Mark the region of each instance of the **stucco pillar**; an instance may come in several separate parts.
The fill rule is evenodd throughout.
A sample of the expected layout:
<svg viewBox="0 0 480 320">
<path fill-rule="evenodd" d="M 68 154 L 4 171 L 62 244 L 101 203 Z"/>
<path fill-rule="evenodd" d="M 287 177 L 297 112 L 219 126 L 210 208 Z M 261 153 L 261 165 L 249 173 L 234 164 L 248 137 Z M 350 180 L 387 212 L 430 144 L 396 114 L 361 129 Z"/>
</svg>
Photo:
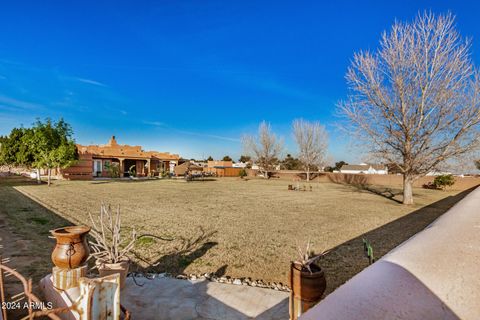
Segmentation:
<svg viewBox="0 0 480 320">
<path fill-rule="evenodd" d="M 150 176 L 151 166 L 150 167 L 151 163 L 150 159 L 147 159 L 146 162 L 146 167 L 147 169 L 146 176 Z"/>
<path fill-rule="evenodd" d="M 124 165 L 124 158 L 119 158 L 120 165 L 119 163 L 119 165 L 120 177 L 124 177 L 124 170 L 125 172 Z"/>
</svg>

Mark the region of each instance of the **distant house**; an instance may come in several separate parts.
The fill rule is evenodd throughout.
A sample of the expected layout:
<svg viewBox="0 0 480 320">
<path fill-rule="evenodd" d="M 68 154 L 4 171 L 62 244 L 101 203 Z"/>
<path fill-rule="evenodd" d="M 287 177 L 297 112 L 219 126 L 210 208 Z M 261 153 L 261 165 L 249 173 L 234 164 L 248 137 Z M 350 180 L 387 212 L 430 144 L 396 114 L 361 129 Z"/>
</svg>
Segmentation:
<svg viewBox="0 0 480 320">
<path fill-rule="evenodd" d="M 214 174 L 219 177 L 235 177 L 239 176 L 240 172 L 243 169 L 239 167 L 234 167 L 232 161 L 218 161 L 214 160 L 212 161 L 208 161 L 207 166 L 208 167 L 204 168 L 204 172 L 206 172 Z"/>
<path fill-rule="evenodd" d="M 256 170 L 260 170 L 263 168 L 261 167 L 257 164 L 253 163 L 251 169 Z M 281 170 L 281 166 L 282 165 L 278 164 L 274 166 L 274 170 Z"/>
<path fill-rule="evenodd" d="M 178 165 L 174 168 L 174 172 L 176 176 L 182 176 L 186 174 L 186 173 L 193 174 L 201 174 L 203 171 L 203 167 L 198 165 L 193 162 L 187 161 L 182 164 Z"/>
<path fill-rule="evenodd" d="M 445 171 L 432 170 L 425 175 L 427 176 L 435 176 L 446 175 L 450 175 L 453 173 Z"/>
<path fill-rule="evenodd" d="M 88 180 L 97 177 L 110 177 L 109 168 L 113 166 L 118 167 L 118 173 L 120 177 L 129 176 L 133 174 L 136 176 L 156 176 L 163 172 L 173 172 L 174 167 L 178 164 L 179 155 L 173 154 L 166 152 L 146 151 L 140 146 L 121 145 L 117 143 L 114 135 L 106 145 L 76 145 L 79 156 L 79 161 L 74 165 L 66 169 L 61 171 L 63 177 L 67 179 L 76 180 Z"/>
<path fill-rule="evenodd" d="M 369 164 L 361 163 L 363 164 L 355 165 L 343 165 L 340 170 L 340 173 L 351 174 L 379 174 L 384 175 L 388 174 L 388 169 L 386 165 L 373 164 Z"/>
<path fill-rule="evenodd" d="M 247 162 L 235 162 L 237 163 L 233 163 L 232 166 L 236 168 L 247 168 L 248 164 Z"/>
</svg>

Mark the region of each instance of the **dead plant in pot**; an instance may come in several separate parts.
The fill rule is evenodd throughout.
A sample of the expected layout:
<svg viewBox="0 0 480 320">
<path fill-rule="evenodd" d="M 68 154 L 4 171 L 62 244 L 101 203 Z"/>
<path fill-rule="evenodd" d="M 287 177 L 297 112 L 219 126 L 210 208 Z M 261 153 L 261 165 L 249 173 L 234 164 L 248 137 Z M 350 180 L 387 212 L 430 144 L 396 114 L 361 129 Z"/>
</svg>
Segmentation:
<svg viewBox="0 0 480 320">
<path fill-rule="evenodd" d="M 290 301 L 290 313 L 291 319 L 297 319 L 299 315 L 300 315 L 313 306 L 320 300 L 326 288 L 326 281 L 325 274 L 317 262 L 329 252 L 325 251 L 319 254 L 315 254 L 313 250 L 311 250 L 311 244 L 309 240 L 304 248 L 298 246 L 298 260 L 291 262 L 290 275 L 291 294 Z"/>
<path fill-rule="evenodd" d="M 128 255 L 133 248 L 137 238 L 135 230 L 132 230 L 131 238 L 125 240 L 121 234 L 121 226 L 120 209 L 119 205 L 113 214 L 111 207 L 102 203 L 99 216 L 95 219 L 89 214 L 92 225 L 90 234 L 93 238 L 93 241 L 88 241 L 92 250 L 91 256 L 95 257 L 95 265 L 102 277 L 108 275 L 116 273 L 120 273 L 120 285 L 122 289 L 126 281 L 126 277 L 128 273 L 130 260 Z"/>
</svg>

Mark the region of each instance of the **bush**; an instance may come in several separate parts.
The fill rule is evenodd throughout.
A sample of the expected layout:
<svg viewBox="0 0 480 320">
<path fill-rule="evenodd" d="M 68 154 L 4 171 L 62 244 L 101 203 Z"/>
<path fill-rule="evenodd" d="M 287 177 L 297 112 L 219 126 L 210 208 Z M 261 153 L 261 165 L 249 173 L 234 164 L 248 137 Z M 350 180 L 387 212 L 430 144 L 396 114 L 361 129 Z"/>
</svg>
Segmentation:
<svg viewBox="0 0 480 320">
<path fill-rule="evenodd" d="M 242 178 L 247 176 L 247 174 L 246 170 L 242 168 L 239 172 L 239 176 Z"/>
<path fill-rule="evenodd" d="M 447 175 L 440 175 L 436 177 L 435 178 L 433 182 L 436 188 L 440 189 L 444 189 L 445 187 L 449 187 L 453 185 L 455 182 L 453 175 L 449 174 Z"/>
<path fill-rule="evenodd" d="M 114 162 L 107 164 L 105 164 L 105 167 L 110 178 L 119 178 L 120 176 L 120 171 L 119 164 Z"/>
</svg>

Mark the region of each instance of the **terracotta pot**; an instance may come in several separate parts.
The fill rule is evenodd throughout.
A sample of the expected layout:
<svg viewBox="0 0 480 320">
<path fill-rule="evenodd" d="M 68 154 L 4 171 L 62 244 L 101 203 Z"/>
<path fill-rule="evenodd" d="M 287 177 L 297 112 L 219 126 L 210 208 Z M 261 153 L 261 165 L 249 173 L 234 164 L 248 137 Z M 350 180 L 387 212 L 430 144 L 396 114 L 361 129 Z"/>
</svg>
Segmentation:
<svg viewBox="0 0 480 320">
<path fill-rule="evenodd" d="M 101 260 L 97 260 L 96 263 L 100 276 L 103 277 L 109 275 L 118 273 L 119 275 L 120 273 L 120 288 L 124 288 L 124 287 L 126 283 L 126 278 L 128 274 L 129 268 L 129 264 L 130 264 L 128 260 L 122 261 L 118 263 L 106 263 Z"/>
<path fill-rule="evenodd" d="M 326 279 L 323 270 L 317 265 L 313 264 L 311 265 L 312 273 L 307 270 L 302 270 L 301 265 L 293 263 L 291 264 L 290 279 L 291 290 L 290 303 L 290 315 L 291 319 L 297 319 L 299 315 L 300 315 L 315 305 L 321 298 L 326 288 Z"/>
<path fill-rule="evenodd" d="M 53 262 L 58 268 L 71 269 L 76 268 L 82 265 L 87 259 L 90 253 L 88 245 L 86 240 L 86 236 L 90 230 L 90 227 L 84 226 L 70 226 L 66 227 L 60 228 L 54 230 L 50 230 L 51 234 L 56 238 L 56 245 L 51 256 Z"/>
</svg>

